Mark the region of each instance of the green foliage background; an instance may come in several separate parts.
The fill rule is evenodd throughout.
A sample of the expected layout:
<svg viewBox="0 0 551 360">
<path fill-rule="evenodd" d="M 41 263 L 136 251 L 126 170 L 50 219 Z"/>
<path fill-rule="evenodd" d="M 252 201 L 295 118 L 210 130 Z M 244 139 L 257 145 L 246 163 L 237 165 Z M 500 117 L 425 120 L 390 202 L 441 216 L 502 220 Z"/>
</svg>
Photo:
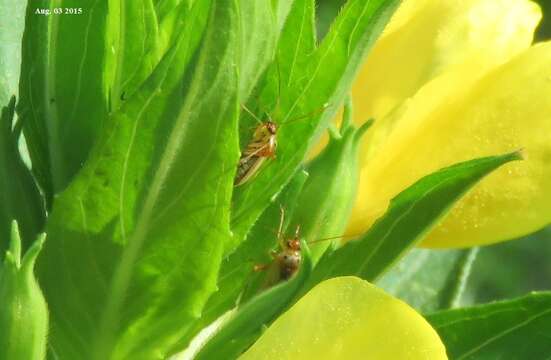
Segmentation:
<svg viewBox="0 0 551 360">
<path fill-rule="evenodd" d="M 548 229 L 520 241 L 480 249 L 476 260 L 476 250 L 428 251 L 413 248 L 463 194 L 485 176 L 507 162 L 519 160 L 519 153 L 501 154 L 457 164 L 424 177 L 395 197 L 386 213 L 364 234 L 343 246 L 311 245 L 304 242 L 342 233 L 349 214 L 357 171 L 356 146 L 369 123 L 356 130 L 350 123 L 352 104 L 345 100 L 357 70 L 399 2 L 395 0 L 351 0 L 338 12 L 343 1 L 283 0 L 129 0 L 125 1 L 43 0 L 30 2 L 23 36 L 24 9 L 12 0 L 1 0 L 0 19 L 10 22 L 10 27 L 2 30 L 0 48 L 0 100 L 3 107 L 0 140 L 0 169 L 7 176 L 0 184 L 0 250 L 7 249 L 11 219 L 17 218 L 26 249 L 42 230 L 48 237 L 35 269 L 50 312 L 49 357 L 65 359 L 163 359 L 186 347 L 201 330 L 229 310 L 236 310 L 196 356 L 202 359 L 234 358 L 252 344 L 269 324 L 313 286 L 334 276 L 354 275 L 378 284 L 424 313 L 440 333 L 449 353 L 458 358 L 494 358 L 509 351 L 508 344 L 529 339 L 531 334 L 549 332 L 548 310 L 551 306 L 548 292 L 511 301 L 463 309 L 462 305 L 525 295 L 529 290 L 550 288 L 549 254 L 551 233 Z M 247 185 L 234 189 L 233 178 L 240 151 L 249 141 L 256 121 L 240 109 L 244 104 L 258 115 L 268 113 L 280 125 L 277 153 Z M 283 228 L 288 233 L 302 224 L 303 263 L 296 277 L 266 289 L 267 276 L 252 273 L 252 265 L 270 260 L 268 253 L 279 245 L 270 230 L 278 228 L 280 207 L 287 213 Z M 343 103 L 346 115 L 341 130 L 332 129 L 332 142 L 314 162 L 303 163 L 309 148 L 327 128 Z M 83 7 L 82 16 L 43 16 L 35 14 L 35 8 Z M 545 355 L 549 344 L 540 339 L 530 348 L 515 350 L 519 357 Z M 19 151 L 23 131 L 32 165 L 29 169 Z M 547 37 L 550 26 L 545 22 L 538 36 Z M 303 114 L 312 114 L 300 122 L 284 123 Z M 489 327 L 478 326 L 477 317 L 484 317 Z M 494 309 L 506 311 L 510 316 L 502 317 Z M 19 51 L 22 63 L 19 77 Z"/>
</svg>

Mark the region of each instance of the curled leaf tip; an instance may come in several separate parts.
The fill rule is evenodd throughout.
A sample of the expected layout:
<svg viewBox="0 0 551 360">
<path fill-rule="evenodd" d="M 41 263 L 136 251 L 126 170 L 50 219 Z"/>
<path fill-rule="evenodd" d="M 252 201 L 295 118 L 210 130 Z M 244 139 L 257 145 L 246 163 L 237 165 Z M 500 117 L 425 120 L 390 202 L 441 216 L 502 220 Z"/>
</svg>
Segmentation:
<svg viewBox="0 0 551 360">
<path fill-rule="evenodd" d="M 39 254 L 44 244 L 46 238 L 46 234 L 42 232 L 37 239 L 25 254 L 22 261 L 22 267 L 27 269 L 32 270 Z"/>
<path fill-rule="evenodd" d="M 353 114 L 353 105 L 351 96 L 347 96 L 345 100 L 344 105 L 343 119 L 340 130 L 342 135 L 350 128 L 352 124 Z"/>
<path fill-rule="evenodd" d="M 336 129 L 333 124 L 330 124 L 328 128 L 327 129 L 330 139 L 331 140 L 339 140 L 341 137 L 340 131 Z"/>
<path fill-rule="evenodd" d="M 20 265 L 21 257 L 21 242 L 18 224 L 16 220 L 12 220 L 11 225 L 11 231 L 9 251 L 17 267 L 21 266 Z M 7 259 L 7 254 L 6 257 Z"/>
<path fill-rule="evenodd" d="M 16 257 L 12 252 L 8 250 L 5 254 L 4 263 L 6 265 L 17 268 L 19 267 L 19 258 Z"/>
<path fill-rule="evenodd" d="M 521 148 L 512 153 L 514 154 L 514 157 L 518 160 L 525 160 L 525 149 L 523 148 Z"/>
<path fill-rule="evenodd" d="M 356 140 L 359 140 L 374 123 L 376 121 L 372 118 L 370 118 L 360 126 L 356 132 Z"/>
</svg>

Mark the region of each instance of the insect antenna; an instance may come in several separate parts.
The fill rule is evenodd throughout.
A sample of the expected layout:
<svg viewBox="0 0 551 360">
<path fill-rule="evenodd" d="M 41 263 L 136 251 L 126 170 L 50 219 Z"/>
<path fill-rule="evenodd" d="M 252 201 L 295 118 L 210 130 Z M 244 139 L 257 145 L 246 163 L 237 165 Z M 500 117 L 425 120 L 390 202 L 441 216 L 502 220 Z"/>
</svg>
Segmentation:
<svg viewBox="0 0 551 360">
<path fill-rule="evenodd" d="M 325 103 L 323 106 L 310 112 L 309 113 L 297 116 L 279 124 L 281 126 L 294 122 L 304 120 L 318 114 L 322 113 L 326 109 L 329 107 L 329 103 Z"/>
<path fill-rule="evenodd" d="M 280 220 L 278 229 L 277 234 L 277 239 L 279 243 L 282 248 L 284 247 L 283 232 L 282 234 L 285 217 L 285 210 L 281 204 L 280 205 Z"/>
<path fill-rule="evenodd" d="M 249 109 L 248 108 L 245 104 L 242 104 L 241 106 L 243 110 L 244 110 L 260 124 L 263 124 L 263 122 Z"/>
<path fill-rule="evenodd" d="M 331 240 L 349 238 L 354 238 L 359 236 L 363 234 L 355 234 L 353 235 L 346 235 L 336 236 L 318 239 L 311 241 L 307 242 L 307 244 L 319 243 L 320 242 Z"/>
<path fill-rule="evenodd" d="M 278 88 L 277 89 L 278 93 L 277 94 L 277 98 L 275 107 L 276 113 L 279 112 L 281 96 L 281 75 L 279 59 L 278 53 L 276 52 L 275 58 L 276 64 L 276 68 L 278 80 L 278 85 L 277 83 Z"/>
</svg>

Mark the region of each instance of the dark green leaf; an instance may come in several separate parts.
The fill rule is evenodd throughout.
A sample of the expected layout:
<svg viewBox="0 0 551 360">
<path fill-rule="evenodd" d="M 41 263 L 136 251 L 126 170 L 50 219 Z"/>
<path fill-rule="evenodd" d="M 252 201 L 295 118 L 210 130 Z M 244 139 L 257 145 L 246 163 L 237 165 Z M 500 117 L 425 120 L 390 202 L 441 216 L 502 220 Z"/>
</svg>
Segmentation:
<svg viewBox="0 0 551 360">
<path fill-rule="evenodd" d="M 298 291 L 310 274 L 312 264 L 310 258 L 306 243 L 303 241 L 303 262 L 299 272 L 290 280 L 274 287 L 256 297 L 237 310 L 221 327 L 218 331 L 206 344 L 197 355 L 196 359 L 232 359 L 237 357 L 244 351 L 261 335 L 261 331 L 264 326 L 268 326 L 277 316 L 289 306 L 296 296 Z"/>
<path fill-rule="evenodd" d="M 535 35 L 536 41 L 545 41 L 551 39 L 551 3 L 547 0 L 534 0 L 541 6 L 543 14 L 543 18 L 539 26 Z"/>
<path fill-rule="evenodd" d="M 331 253 L 327 253 L 320 261 L 316 267 L 309 283 L 309 288 L 322 281 L 336 276 L 353 275 L 358 276 L 369 281 L 374 281 L 380 276 L 404 254 L 423 238 L 426 233 L 449 211 L 455 202 L 482 178 L 505 163 L 520 159 L 519 153 L 514 152 L 506 155 L 481 158 L 457 164 L 440 170 L 419 180 L 392 200 L 387 211 L 371 228 L 361 239 L 351 242 Z"/>
<path fill-rule="evenodd" d="M 428 316 L 428 320 L 439 334 L 446 347 L 449 359 L 460 360 L 485 360 L 504 359 L 513 360 L 536 359 L 548 359 L 551 353 L 551 292 L 533 293 L 515 300 L 492 303 L 485 305 L 439 312 Z"/>
<path fill-rule="evenodd" d="M 238 86 L 236 63 L 239 48 L 237 8 L 232 0 L 196 0 L 177 43 L 167 54 L 144 85 L 111 116 L 86 165 L 67 189 L 56 200 L 48 225 L 49 241 L 39 262 L 40 279 L 49 302 L 53 325 L 50 340 L 55 351 L 61 358 L 126 359 L 147 359 L 165 357 L 183 329 L 198 317 L 209 295 L 213 292 L 224 245 L 230 240 L 229 211 L 233 180 L 232 169 L 238 158 L 237 128 Z"/>
<path fill-rule="evenodd" d="M 8 244 L 12 220 L 17 220 L 25 250 L 35 240 L 37 235 L 43 229 L 45 214 L 42 198 L 29 170 L 22 161 L 18 149 L 18 143 L 21 127 L 12 128 L 12 124 L 15 107 L 15 98 L 12 98 L 8 106 L 3 108 L 0 119 L 0 175 L 0 222 L 0 254 L 4 254 Z"/>
<path fill-rule="evenodd" d="M 482 247 L 473 266 L 472 275 L 469 279 L 465 293 L 461 300 L 463 305 L 469 305 L 475 303 L 484 303 L 498 300 L 519 297 L 531 291 L 539 291 L 551 289 L 551 261 L 551 225 L 540 231 L 523 238 Z"/>
<path fill-rule="evenodd" d="M 238 241 L 245 235 L 268 204 L 270 199 L 279 192 L 288 181 L 303 159 L 312 141 L 321 133 L 332 119 L 347 93 L 364 57 L 382 30 L 399 1 L 395 0 L 350 0 L 335 22 L 330 32 L 319 47 L 315 49 L 314 10 L 314 2 L 310 0 L 296 0 L 294 4 L 280 39 L 277 60 L 267 73 L 259 101 L 249 103 L 249 107 L 261 117 L 264 112 L 271 112 L 274 121 L 283 124 L 278 132 L 278 142 L 277 159 L 268 160 L 255 178 L 237 189 L 234 196 L 234 210 L 232 214 L 232 227 Z M 249 141 L 254 120 L 246 117 L 242 123 L 242 145 Z M 305 115 L 309 115 L 302 121 L 291 122 L 287 126 L 286 122 Z M 324 107 L 327 103 L 331 105 L 324 112 Z"/>
<path fill-rule="evenodd" d="M 414 249 L 402 259 L 377 281 L 377 285 L 389 293 L 403 300 L 421 312 L 425 313 L 457 306 L 457 301 L 462 292 L 476 254 L 476 249 L 466 250 L 438 250 Z"/>
</svg>

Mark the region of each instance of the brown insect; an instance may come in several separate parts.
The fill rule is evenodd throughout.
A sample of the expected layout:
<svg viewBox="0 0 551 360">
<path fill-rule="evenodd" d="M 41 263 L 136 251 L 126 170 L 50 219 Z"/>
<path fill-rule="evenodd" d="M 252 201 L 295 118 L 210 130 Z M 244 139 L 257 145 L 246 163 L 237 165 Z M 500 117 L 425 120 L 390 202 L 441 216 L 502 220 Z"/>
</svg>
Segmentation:
<svg viewBox="0 0 551 360">
<path fill-rule="evenodd" d="M 274 265 L 277 270 L 276 278 L 274 282 L 284 281 L 289 279 L 299 270 L 302 259 L 300 240 L 300 226 L 297 226 L 293 237 L 288 239 L 284 239 L 282 231 L 284 220 L 284 211 L 281 207 L 281 214 L 279 228 L 277 233 L 277 237 L 280 248 L 279 251 L 272 251 L 270 255 L 273 259 L 272 263 L 268 264 L 258 264 L 254 266 L 254 272 L 262 271 L 267 269 Z"/>
<path fill-rule="evenodd" d="M 277 270 L 271 273 L 276 276 L 267 277 L 264 287 L 268 287 L 282 281 L 289 280 L 300 268 L 302 261 L 302 257 L 300 237 L 300 226 L 296 227 L 293 237 L 285 239 L 283 235 L 284 213 L 284 209 L 280 207 L 280 221 L 277 234 L 277 238 L 279 245 L 279 251 L 271 251 L 272 262 L 267 264 L 258 264 L 253 267 L 255 272 L 271 269 Z M 356 237 L 359 235 L 352 235 L 346 236 L 342 235 L 318 239 L 306 243 L 310 244 L 349 237 Z"/>
<path fill-rule="evenodd" d="M 269 118 L 269 120 L 265 122 L 260 121 L 255 115 L 244 106 L 242 107 L 260 123 L 256 128 L 253 134 L 253 138 L 242 153 L 238 165 L 236 176 L 234 181 L 234 185 L 237 186 L 244 184 L 254 176 L 267 158 L 275 158 L 275 153 L 277 146 L 277 138 L 278 124 L 277 124 Z"/>
<path fill-rule="evenodd" d="M 234 186 L 239 186 L 246 183 L 256 175 L 266 159 L 275 159 L 276 155 L 277 141 L 277 132 L 282 125 L 299 120 L 302 120 L 314 115 L 326 109 L 329 104 L 325 104 L 322 108 L 305 115 L 287 121 L 280 125 L 273 121 L 268 113 L 268 121 L 262 121 L 244 105 L 242 106 L 244 110 L 250 114 L 259 124 L 254 131 L 252 139 L 243 151 L 239 160 L 236 175 L 234 181 Z"/>
</svg>

